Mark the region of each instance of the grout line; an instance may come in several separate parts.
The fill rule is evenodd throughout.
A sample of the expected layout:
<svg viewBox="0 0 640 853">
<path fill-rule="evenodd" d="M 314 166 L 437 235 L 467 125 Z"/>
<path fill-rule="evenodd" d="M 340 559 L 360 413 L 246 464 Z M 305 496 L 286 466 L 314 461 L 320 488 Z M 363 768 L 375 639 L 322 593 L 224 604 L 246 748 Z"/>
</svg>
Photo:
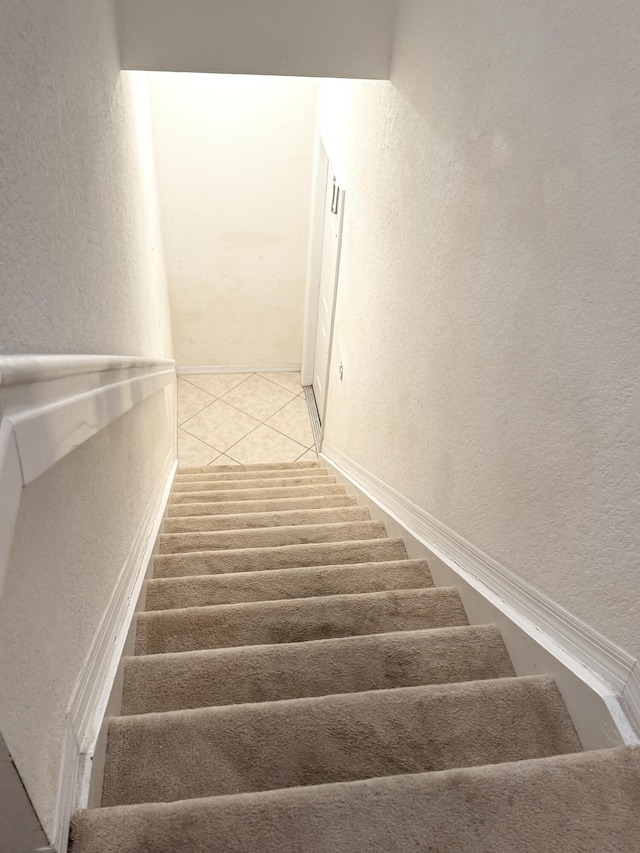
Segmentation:
<svg viewBox="0 0 640 853">
<path fill-rule="evenodd" d="M 309 450 L 314 449 L 317 453 L 315 441 L 309 446 L 304 445 L 304 444 L 291 436 L 272 426 L 263 420 L 235 442 L 225 451 L 219 451 L 211 445 L 201 439 L 196 435 L 190 433 L 188 429 L 185 429 L 183 425 L 178 424 L 178 428 L 183 429 L 186 433 L 200 441 L 218 452 L 219 455 L 227 455 L 231 459 L 239 464 L 243 464 L 236 459 L 229 455 L 229 451 L 254 432 L 261 426 L 263 425 L 300 446 L 305 448 L 303 452 L 300 456 L 304 455 Z M 240 413 L 257 421 L 258 419 L 254 416 L 243 410 L 225 400 L 224 396 L 237 388 L 246 381 L 253 376 L 257 376 L 272 384 L 276 387 L 281 388 L 289 393 L 294 393 L 278 384 L 257 373 L 250 374 L 237 385 L 225 392 L 225 395 L 214 399 L 214 401 L 221 401 L 226 403 L 229 407 L 234 409 Z M 294 394 L 290 400 L 289 400 L 273 413 L 268 416 L 267 420 L 273 417 L 285 408 L 299 396 Z M 202 411 L 213 404 L 210 403 L 201 410 Z M 201 412 L 198 412 L 191 417 L 194 417 Z M 192 418 L 188 418 L 184 423 L 186 423 Z M 296 457 L 295 462 L 301 457 Z M 194 385 L 194 387 L 199 388 L 199 386 Z"/>
<path fill-rule="evenodd" d="M 296 399 L 295 394 L 294 396 L 274 412 L 268 416 L 268 419 L 272 417 Z M 230 403 L 222 398 L 218 398 L 225 402 L 233 408 L 250 417 L 252 417 L 256 420 L 259 420 L 253 415 L 251 415 L 247 412 Z M 264 420 L 260 423 L 267 423 Z M 280 388 L 283 386 L 276 386 Z M 235 390 L 234 388 L 229 390 Z M 254 375 L 259 375 L 257 374 L 251 374 Z"/>
<path fill-rule="evenodd" d="M 257 429 L 258 427 L 263 425 L 299 444 L 303 444 L 301 442 L 267 423 L 267 421 L 285 408 L 297 398 L 294 395 L 291 400 L 284 404 L 274 412 L 269 415 L 267 419 L 262 421 L 255 427 L 235 442 L 231 447 L 233 447 Z M 259 420 L 253 415 L 251 415 L 247 412 L 230 403 L 223 398 L 219 398 L 219 400 L 226 403 L 227 405 L 246 416 L 253 418 L 255 420 Z M 259 374 L 251 374 L 255 376 Z"/>
<path fill-rule="evenodd" d="M 299 392 L 291 392 L 291 389 L 274 381 L 274 380 L 269 379 L 263 374 L 256 373 L 257 374 L 252 374 L 258 376 L 266 381 L 270 382 L 280 388 L 283 388 L 296 396 L 300 396 Z M 300 392 L 303 393 L 305 392 Z"/>
<path fill-rule="evenodd" d="M 208 391 L 195 384 L 195 383 L 186 379 L 184 375 L 179 375 L 179 379 L 183 379 L 188 382 L 194 387 L 201 391 L 203 391 L 213 397 L 214 401 L 221 399 L 225 395 L 216 396 L 212 394 Z M 225 391 L 224 394 L 226 394 L 238 387 L 246 381 L 252 376 L 257 374 L 247 374 L 242 380 L 235 385 Z M 202 374 L 205 375 L 214 375 L 212 374 Z M 226 374 L 217 374 L 222 376 Z"/>
<path fill-rule="evenodd" d="M 300 461 L 300 459 L 308 453 L 312 448 L 308 448 L 306 451 L 294 460 L 295 462 Z M 314 448 L 314 452 L 317 458 L 317 453 Z"/>
<path fill-rule="evenodd" d="M 181 429 L 189 435 L 189 436 L 194 438 L 209 447 L 220 455 L 220 454 L 224 452 L 219 450 L 212 445 L 202 439 L 198 436 L 191 433 L 186 429 L 182 425 L 177 428 Z"/>
<path fill-rule="evenodd" d="M 230 449 L 234 447 L 251 434 L 256 431 L 259 427 L 263 425 L 263 422 L 259 422 L 257 426 L 253 428 L 247 433 L 240 438 L 229 447 L 224 453 L 227 454 Z M 242 412 L 246 415 L 247 413 Z M 243 464 L 242 462 L 238 464 Z M 237 410 L 240 411 L 242 410 Z"/>
<path fill-rule="evenodd" d="M 208 394 L 215 400 L 217 397 L 199 386 L 193 382 L 186 379 L 181 375 L 179 375 L 178 378 L 186 382 L 198 390 Z"/>
<path fill-rule="evenodd" d="M 228 406 L 245 415 L 246 416 L 250 417 L 254 420 L 259 420 L 253 415 L 251 415 L 247 412 L 230 403 L 222 398 L 220 398 L 220 401 L 225 402 Z M 265 424 L 265 421 L 260 421 L 259 425 Z M 274 414 L 275 414 L 282 409 L 278 409 Z M 269 415 L 270 418 L 274 415 Z M 289 404 L 287 403 L 285 406 Z"/>
<path fill-rule="evenodd" d="M 256 427 L 254 427 L 247 433 L 240 438 L 229 447 L 230 449 L 238 444 L 259 428 L 261 426 L 266 426 L 266 427 L 299 445 L 305 448 L 305 451 L 311 449 L 315 449 L 315 442 L 307 446 L 298 440 L 265 422 L 265 421 L 259 423 Z M 178 425 L 180 429 L 182 429 L 190 435 L 211 447 L 214 447 L 198 437 L 198 436 L 191 433 L 182 425 Z M 227 404 L 241 413 L 250 417 L 254 417 L 231 405 L 232 404 Z M 227 454 L 228 450 L 224 451 L 219 451 L 217 452 Z"/>
<path fill-rule="evenodd" d="M 310 447 L 316 445 L 307 446 L 298 440 L 276 428 L 269 424 L 265 423 L 263 425 L 272 430 L 282 435 L 292 441 L 300 445 L 305 447 L 306 449 L 310 449 Z"/>
<path fill-rule="evenodd" d="M 178 423 L 178 427 L 182 427 L 183 424 L 186 423 L 194 417 L 195 417 L 219 399 L 214 397 L 212 403 L 207 403 L 204 407 L 196 412 L 192 415 L 191 415 L 183 421 Z M 201 390 L 203 389 L 198 389 Z"/>
<path fill-rule="evenodd" d="M 272 430 L 287 438 L 300 446 L 304 446 L 299 442 L 287 435 L 276 430 L 268 425 L 264 421 L 258 426 L 266 426 L 267 428 Z M 250 434 L 255 431 L 260 427 L 256 427 L 236 442 L 226 451 L 223 452 L 228 455 L 229 451 L 230 450 L 250 435 Z M 246 464 L 244 463 L 238 463 L 241 464 Z M 233 461 L 238 461 L 237 459 Z M 306 448 L 305 451 L 306 453 Z M 248 464 L 250 463 L 245 463 Z"/>
<path fill-rule="evenodd" d="M 231 386 L 233 387 L 224 392 L 226 394 L 235 389 L 245 382 L 249 379 L 256 374 L 252 373 L 247 375 L 237 383 L 237 385 Z M 223 375 L 225 374 L 220 374 Z"/>
</svg>

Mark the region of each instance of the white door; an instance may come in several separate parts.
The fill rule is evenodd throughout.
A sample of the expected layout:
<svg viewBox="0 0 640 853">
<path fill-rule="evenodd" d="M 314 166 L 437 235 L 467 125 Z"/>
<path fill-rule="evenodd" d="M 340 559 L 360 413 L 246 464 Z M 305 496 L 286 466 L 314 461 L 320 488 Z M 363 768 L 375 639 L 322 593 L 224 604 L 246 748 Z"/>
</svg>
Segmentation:
<svg viewBox="0 0 640 853">
<path fill-rule="evenodd" d="M 317 325 L 313 379 L 313 388 L 321 424 L 324 422 L 327 388 L 330 365 L 330 356 L 333 326 L 333 318 L 339 268 L 339 260 L 343 214 L 344 193 L 340 188 L 332 170 L 329 167 L 325 199 L 323 239 Z"/>
</svg>

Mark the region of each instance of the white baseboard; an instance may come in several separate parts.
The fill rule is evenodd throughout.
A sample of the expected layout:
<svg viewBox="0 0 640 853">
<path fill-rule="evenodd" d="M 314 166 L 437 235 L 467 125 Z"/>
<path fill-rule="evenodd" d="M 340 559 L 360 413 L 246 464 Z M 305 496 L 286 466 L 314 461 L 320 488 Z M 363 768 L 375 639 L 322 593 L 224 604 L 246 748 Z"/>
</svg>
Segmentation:
<svg viewBox="0 0 640 853">
<path fill-rule="evenodd" d="M 69 825 L 72 814 L 88 805 L 93 760 L 107 705 L 134 614 L 156 541 L 164 516 L 177 466 L 172 449 L 167 458 L 147 510 L 97 632 L 78 680 L 68 708 L 54 833 L 54 846 L 59 853 L 67 850 Z"/>
<path fill-rule="evenodd" d="M 467 541 L 364 468 L 325 442 L 320 456 L 339 478 L 368 505 L 374 517 L 385 521 L 390 535 L 403 536 L 410 556 L 427 558 L 437 585 L 454 585 L 459 588 L 471 622 L 494 621 L 498 623 L 519 675 L 551 672 L 556 678 L 585 748 L 603 748 L 614 745 L 640 743 L 636 732 L 640 730 L 640 666 L 632 656 Z"/>
<path fill-rule="evenodd" d="M 240 365 L 222 366 L 218 365 L 190 366 L 178 366 L 177 371 L 178 375 L 214 374 L 231 374 L 285 372 L 299 372 L 302 368 L 300 363 L 292 364 L 250 365 Z"/>
</svg>

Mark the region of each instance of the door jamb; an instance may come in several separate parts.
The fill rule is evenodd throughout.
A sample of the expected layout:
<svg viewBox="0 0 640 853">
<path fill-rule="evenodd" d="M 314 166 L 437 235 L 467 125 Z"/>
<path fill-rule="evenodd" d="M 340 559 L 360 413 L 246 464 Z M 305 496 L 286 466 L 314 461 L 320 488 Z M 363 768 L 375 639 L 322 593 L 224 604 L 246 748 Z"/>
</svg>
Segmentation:
<svg viewBox="0 0 640 853">
<path fill-rule="evenodd" d="M 329 159 L 321 137 L 317 133 L 314 160 L 314 179 L 311 215 L 305 308 L 301 381 L 303 386 L 312 385 L 313 377 L 318 316 L 318 306 L 322 261 L 325 195 L 329 165 Z"/>
</svg>

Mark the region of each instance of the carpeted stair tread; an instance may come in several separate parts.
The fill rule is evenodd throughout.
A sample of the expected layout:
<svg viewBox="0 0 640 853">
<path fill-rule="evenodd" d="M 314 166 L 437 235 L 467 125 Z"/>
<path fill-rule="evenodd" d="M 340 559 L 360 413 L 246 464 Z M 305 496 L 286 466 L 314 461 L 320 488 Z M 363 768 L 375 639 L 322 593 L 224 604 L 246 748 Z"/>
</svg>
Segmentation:
<svg viewBox="0 0 640 853">
<path fill-rule="evenodd" d="M 248 602 L 298 598 L 426 587 L 433 587 L 433 581 L 426 560 L 398 560 L 375 563 L 350 564 L 339 566 L 323 566 L 253 572 L 245 572 L 173 578 L 158 578 L 148 581 L 145 606 L 148 611 Z"/>
<path fill-rule="evenodd" d="M 317 461 L 305 461 L 304 462 L 282 463 L 257 463 L 241 465 L 221 465 L 217 466 L 213 465 L 203 466 L 180 466 L 177 470 L 177 474 L 201 473 L 212 474 L 232 472 L 233 473 L 251 471 L 270 471 L 295 470 L 317 468 L 321 467 Z"/>
<path fill-rule="evenodd" d="M 217 853 L 351 853 L 423 851 L 427 853 L 604 853 L 635 849 L 640 831 L 640 751 L 617 750 L 584 754 L 555 682 L 547 675 L 517 678 L 497 626 L 470 626 L 457 588 L 435 588 L 426 561 L 409 559 L 402 539 L 395 539 L 317 462 L 182 468 L 178 470 L 146 595 L 145 611 L 138 614 L 135 656 L 124 659 L 122 716 L 109 720 L 102 807 L 76 816 L 72 853 Z M 624 779 L 624 809 L 615 812 L 618 777 Z"/>
<path fill-rule="evenodd" d="M 183 492 L 230 490 L 243 490 L 265 488 L 273 488 L 292 487 L 318 484 L 323 485 L 335 484 L 335 477 L 324 474 L 317 476 L 313 473 L 309 475 L 283 478 L 261 478 L 215 481 L 210 480 L 202 481 L 180 481 L 174 484 L 173 496 Z"/>
<path fill-rule="evenodd" d="M 235 572 L 260 571 L 276 569 L 372 562 L 406 559 L 406 550 L 402 540 L 387 538 L 349 542 L 313 543 L 246 549 L 196 552 L 156 556 L 154 563 L 154 577 L 174 577 Z"/>
<path fill-rule="evenodd" d="M 160 554 L 172 554 L 214 550 L 280 546 L 284 545 L 342 541 L 354 541 L 386 538 L 386 529 L 382 522 L 368 520 L 364 521 L 326 523 L 275 527 L 269 528 L 230 530 L 223 531 L 174 533 L 161 535 L 159 541 Z"/>
<path fill-rule="evenodd" d="M 207 490 L 172 493 L 171 504 L 202 502 L 212 503 L 219 502 L 296 498 L 317 495 L 341 495 L 346 493 L 343 485 L 319 483 L 309 485 L 270 487 L 266 485 L 244 489 L 231 489 Z"/>
<path fill-rule="evenodd" d="M 257 602 L 146 612 L 138 615 L 136 642 L 136 655 L 238 646 L 292 642 L 469 624 L 458 591 L 453 588 L 424 588 L 418 589 Z"/>
<path fill-rule="evenodd" d="M 175 517 L 166 519 L 164 523 L 164 533 L 179 533 L 205 531 L 252 529 L 285 526 L 371 520 L 368 509 L 355 506 L 345 507 L 327 507 L 312 509 L 289 510 L 277 512 L 245 513 L 224 515 Z"/>
<path fill-rule="evenodd" d="M 222 482 L 226 480 L 259 479 L 275 478 L 276 479 L 301 477 L 299 476 L 327 477 L 333 476 L 324 468 L 319 467 L 299 469 L 285 469 L 246 471 L 238 466 L 226 472 L 210 473 L 177 473 L 175 480 L 176 484 L 187 481 L 198 482 Z"/>
<path fill-rule="evenodd" d="M 640 836 L 640 747 L 629 747 L 427 773 L 408 774 L 358 781 L 192 800 L 87 810 L 75 817 L 72 853 L 174 853 L 179 849 L 195 853 L 347 853 L 409 853 L 629 853 L 637 849 Z"/>
<path fill-rule="evenodd" d="M 193 798 L 344 781 L 538 758 L 578 751 L 581 747 L 554 681 L 547 675 L 396 689 L 112 718 L 109 723 L 103 802 L 104 806 Z"/>
<path fill-rule="evenodd" d="M 197 502 L 169 505 L 167 509 L 169 519 L 179 517 L 212 516 L 224 514 L 232 514 L 261 513 L 322 508 L 357 507 L 356 497 L 344 494 L 338 495 L 316 495 L 303 497 L 256 500 L 231 501 L 217 503 Z"/>
<path fill-rule="evenodd" d="M 494 625 L 457 627 L 280 644 L 131 657 L 125 660 L 122 714 L 129 715 L 202 707 L 259 702 L 421 685 L 513 677 L 515 673 L 499 631 Z"/>
</svg>

